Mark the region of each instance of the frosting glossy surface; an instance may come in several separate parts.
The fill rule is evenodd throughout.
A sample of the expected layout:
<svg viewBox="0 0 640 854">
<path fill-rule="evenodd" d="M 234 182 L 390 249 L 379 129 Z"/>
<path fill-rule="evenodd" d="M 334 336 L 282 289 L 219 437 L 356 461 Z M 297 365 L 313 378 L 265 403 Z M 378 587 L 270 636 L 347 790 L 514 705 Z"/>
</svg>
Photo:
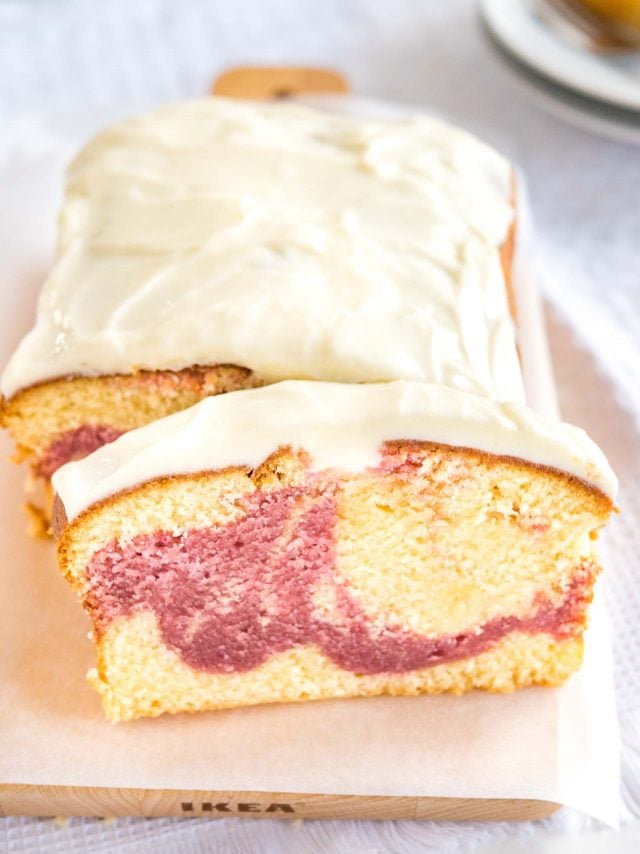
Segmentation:
<svg viewBox="0 0 640 854">
<path fill-rule="evenodd" d="M 379 464 L 383 442 L 397 440 L 422 440 L 478 449 L 495 454 L 512 456 L 566 471 L 592 484 L 613 498 L 616 491 L 616 479 L 603 454 L 582 429 L 543 417 L 522 404 L 500 402 L 440 386 L 404 381 L 374 384 L 342 384 L 305 381 L 288 381 L 250 390 L 237 391 L 207 398 L 194 406 L 126 434 L 82 460 L 61 467 L 53 476 L 52 484 L 63 503 L 69 522 L 91 505 L 107 497 L 157 477 L 239 466 L 255 468 L 281 446 L 304 449 L 310 456 L 312 470 L 337 468 L 347 471 L 360 471 Z"/>
<path fill-rule="evenodd" d="M 512 222 L 510 166 L 506 160 L 469 134 L 431 117 L 374 120 L 332 114 L 295 105 L 261 104 L 209 98 L 170 106 L 110 128 L 94 139 L 71 164 L 61 220 L 57 260 L 40 296 L 36 325 L 19 346 L 1 380 L 5 397 L 35 382 L 71 374 L 94 375 L 131 372 L 137 368 L 177 370 L 191 365 L 238 364 L 254 370 L 266 383 L 291 378 L 354 382 L 406 379 L 442 384 L 499 399 L 525 399 L 498 251 Z"/>
</svg>

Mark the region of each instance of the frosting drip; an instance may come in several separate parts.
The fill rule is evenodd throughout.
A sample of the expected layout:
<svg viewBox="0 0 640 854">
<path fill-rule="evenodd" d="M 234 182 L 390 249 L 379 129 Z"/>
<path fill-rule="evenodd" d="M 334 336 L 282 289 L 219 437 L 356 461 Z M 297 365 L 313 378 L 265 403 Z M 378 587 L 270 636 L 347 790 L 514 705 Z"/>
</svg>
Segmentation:
<svg viewBox="0 0 640 854">
<path fill-rule="evenodd" d="M 209 98 L 170 106 L 105 130 L 82 151 L 69 169 L 55 266 L 41 293 L 35 327 L 22 342 L 3 375 L 1 387 L 5 397 L 35 382 L 71 374 L 102 375 L 143 369 L 180 369 L 193 365 L 236 364 L 252 369 L 265 383 L 291 378 L 351 382 L 409 379 L 442 384 L 499 399 L 524 400 L 523 388 L 498 252 L 512 220 L 508 161 L 470 135 L 431 117 L 371 121 L 292 105 L 246 103 Z"/>
</svg>

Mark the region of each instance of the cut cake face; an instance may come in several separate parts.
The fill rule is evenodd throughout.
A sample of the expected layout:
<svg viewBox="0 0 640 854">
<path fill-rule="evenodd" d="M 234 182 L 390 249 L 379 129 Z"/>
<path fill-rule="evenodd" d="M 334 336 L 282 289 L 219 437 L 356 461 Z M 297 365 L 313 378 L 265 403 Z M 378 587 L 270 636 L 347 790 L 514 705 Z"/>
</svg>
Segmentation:
<svg viewBox="0 0 640 854">
<path fill-rule="evenodd" d="M 59 560 L 93 620 L 98 666 L 91 678 L 111 719 L 257 703 L 359 695 L 460 692 L 474 688 L 505 691 L 530 684 L 558 684 L 579 666 L 588 604 L 599 569 L 593 544 L 611 509 L 612 478 L 596 449 L 579 430 L 544 420 L 523 408 L 510 414 L 556 436 L 556 454 L 572 445 L 577 475 L 563 472 L 532 459 L 514 457 L 505 411 L 492 402 L 450 392 L 449 406 L 476 412 L 476 432 L 490 428 L 502 454 L 433 442 L 439 415 L 424 416 L 434 401 L 422 384 L 395 383 L 355 387 L 303 382 L 287 383 L 212 399 L 126 436 L 83 461 L 64 467 L 53 480 L 59 492 Z M 260 413 L 276 418 L 279 411 L 287 413 L 245 452 L 250 465 L 228 464 L 258 425 Z M 204 470 L 178 473 L 185 447 Z M 114 495 L 104 495 L 105 483 L 120 487 Z M 352 469 L 328 463 L 352 459 Z M 247 425 L 245 433 L 235 430 L 234 419 Z M 534 455 L 521 437 L 521 454 Z M 413 439 L 386 432 L 404 429 Z M 589 472 L 596 484 L 577 476 Z"/>
</svg>

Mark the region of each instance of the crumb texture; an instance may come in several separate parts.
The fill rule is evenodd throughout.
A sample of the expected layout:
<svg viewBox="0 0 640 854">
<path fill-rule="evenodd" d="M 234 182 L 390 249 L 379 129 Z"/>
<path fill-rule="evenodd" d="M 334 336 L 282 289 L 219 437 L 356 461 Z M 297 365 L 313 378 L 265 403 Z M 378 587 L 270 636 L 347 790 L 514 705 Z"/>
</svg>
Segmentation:
<svg viewBox="0 0 640 854">
<path fill-rule="evenodd" d="M 245 671 L 257 667 L 274 654 L 298 645 L 313 644 L 342 669 L 363 673 L 405 672 L 478 654 L 512 631 L 546 632 L 559 638 L 570 636 L 582 619 L 594 570 L 584 566 L 576 569 L 563 603 L 554 609 L 541 594 L 534 597 L 531 617 L 504 616 L 456 635 L 428 638 L 393 623 L 372 624 L 337 569 L 334 536 L 337 505 L 331 486 L 316 491 L 313 486 L 289 488 L 270 493 L 256 492 L 246 502 L 246 515 L 240 520 L 221 527 L 196 530 L 176 536 L 164 532 L 139 536 L 123 547 L 108 546 L 93 557 L 87 570 L 96 627 L 103 628 L 112 620 L 144 609 L 155 612 L 165 645 L 177 652 L 190 667 L 213 672 Z M 320 607 L 313 602 L 316 590 L 323 594 Z"/>
<path fill-rule="evenodd" d="M 50 444 L 35 468 L 36 475 L 49 480 L 59 467 L 69 462 L 81 459 L 104 445 L 116 440 L 124 432 L 107 425 L 84 425 L 64 432 Z"/>
<path fill-rule="evenodd" d="M 81 458 L 126 432 L 191 406 L 208 396 L 259 385 L 259 381 L 251 371 L 234 365 L 218 365 L 207 368 L 196 366 L 179 371 L 139 371 L 133 374 L 92 377 L 66 377 L 38 384 L 20 391 L 9 399 L 0 402 L 0 424 L 8 429 L 16 441 L 18 449 L 17 461 L 27 460 L 38 477 L 47 479 L 64 463 Z"/>
<path fill-rule="evenodd" d="M 506 694 L 531 685 L 559 685 L 580 666 L 583 650 L 582 637 L 559 641 L 545 634 L 535 635 L 512 633 L 485 652 L 473 657 L 402 674 L 360 674 L 342 669 L 314 647 L 302 646 L 275 655 L 262 665 L 248 672 L 213 674 L 191 668 L 175 653 L 165 646 L 153 614 L 148 611 L 114 623 L 99 645 L 97 667 L 88 673 L 89 683 L 101 696 L 106 715 L 115 722 L 168 713 L 193 712 L 276 702 L 289 702 L 383 695 L 409 696 L 446 693 L 460 694 L 477 688 Z"/>
<path fill-rule="evenodd" d="M 525 684 L 557 684 L 579 665 L 588 603 L 598 568 L 592 544 L 610 509 L 604 497 L 575 480 L 502 459 L 428 444 L 386 446 L 380 466 L 355 475 L 336 471 L 310 472 L 304 456 L 284 449 L 252 473 L 235 470 L 170 479 L 146 485 L 104 503 L 69 526 L 59 542 L 61 563 L 92 616 L 98 648 L 98 666 L 91 680 L 103 696 L 108 714 L 115 719 L 244 703 L 369 694 L 461 691 L 476 687 L 507 691 Z"/>
</svg>

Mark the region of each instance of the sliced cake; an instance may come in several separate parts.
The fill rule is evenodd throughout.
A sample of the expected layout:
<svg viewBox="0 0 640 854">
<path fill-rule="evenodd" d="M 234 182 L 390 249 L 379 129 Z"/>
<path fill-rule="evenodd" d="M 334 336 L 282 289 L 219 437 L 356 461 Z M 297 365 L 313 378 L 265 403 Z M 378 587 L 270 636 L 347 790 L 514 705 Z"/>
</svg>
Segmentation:
<svg viewBox="0 0 640 854">
<path fill-rule="evenodd" d="M 580 665 L 588 605 L 599 568 L 594 549 L 595 538 L 611 512 L 616 480 L 599 450 L 580 429 L 540 417 L 522 404 L 506 404 L 440 386 L 409 382 L 353 385 L 312 382 L 285 382 L 219 396 L 125 435 L 81 461 L 65 465 L 54 476 L 59 563 L 91 616 L 98 661 L 90 679 L 112 720 L 258 703 L 379 694 L 458 693 L 477 687 L 501 692 L 532 684 L 558 684 Z"/>
</svg>

